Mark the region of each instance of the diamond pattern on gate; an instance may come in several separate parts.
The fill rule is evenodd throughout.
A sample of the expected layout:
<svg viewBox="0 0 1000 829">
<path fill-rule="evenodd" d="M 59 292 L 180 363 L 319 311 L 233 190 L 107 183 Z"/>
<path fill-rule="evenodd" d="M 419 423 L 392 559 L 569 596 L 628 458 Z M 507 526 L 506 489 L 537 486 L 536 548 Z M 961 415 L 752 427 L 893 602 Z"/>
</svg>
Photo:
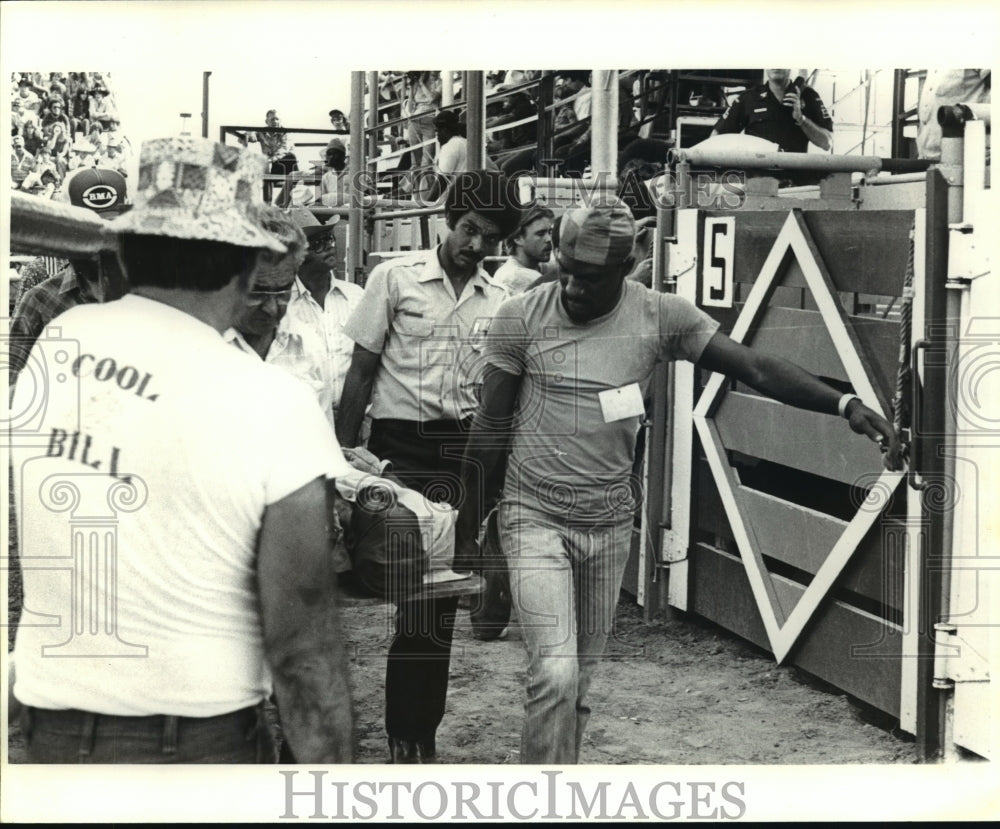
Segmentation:
<svg viewBox="0 0 1000 829">
<path fill-rule="evenodd" d="M 785 659 L 858 546 L 878 518 L 904 474 L 882 470 L 876 477 L 869 469 L 858 470 L 858 480 L 866 478 L 871 484 L 865 501 L 845 525 L 817 571 L 793 608 L 786 612 L 782 606 L 755 531 L 752 499 L 746 497 L 733 467 L 729 464 L 715 413 L 729 390 L 726 376 L 712 374 L 694 410 L 693 419 L 703 445 L 744 565 L 773 652 L 779 664 Z M 773 290 L 782 283 L 794 260 L 798 264 L 824 325 L 854 391 L 870 407 L 892 417 L 871 381 L 864 354 L 820 255 L 798 210 L 792 210 L 773 244 L 730 336 L 737 342 L 748 342 L 767 315 Z M 846 422 L 842 421 L 844 441 L 866 439 L 852 432 Z M 816 413 L 815 418 L 832 417 Z"/>
</svg>

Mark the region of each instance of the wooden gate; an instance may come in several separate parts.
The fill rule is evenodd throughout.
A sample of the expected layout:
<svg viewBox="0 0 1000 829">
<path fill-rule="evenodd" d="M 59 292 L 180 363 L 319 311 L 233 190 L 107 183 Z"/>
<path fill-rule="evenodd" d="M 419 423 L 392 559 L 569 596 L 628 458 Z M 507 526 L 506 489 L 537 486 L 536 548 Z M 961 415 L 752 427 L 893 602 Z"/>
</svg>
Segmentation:
<svg viewBox="0 0 1000 829">
<path fill-rule="evenodd" d="M 740 384 L 678 364 L 675 370 L 676 413 L 694 403 L 694 435 L 678 413 L 672 442 L 674 507 L 661 549 L 670 568 L 670 603 L 714 621 L 774 653 L 777 661 L 791 663 L 894 716 L 901 716 L 905 613 L 906 497 L 901 474 L 884 472 L 879 453 L 870 441 L 853 434 L 843 419 L 794 409 L 764 398 Z M 671 253 L 671 270 L 681 276 L 677 288 L 715 317 L 734 339 L 793 360 L 838 389 L 854 392 L 891 421 L 899 348 L 899 305 L 917 211 L 792 210 L 678 212 L 677 255 Z M 690 504 L 675 502 L 687 475 L 692 496 Z M 917 244 L 916 268 L 922 267 L 921 244 Z"/>
</svg>

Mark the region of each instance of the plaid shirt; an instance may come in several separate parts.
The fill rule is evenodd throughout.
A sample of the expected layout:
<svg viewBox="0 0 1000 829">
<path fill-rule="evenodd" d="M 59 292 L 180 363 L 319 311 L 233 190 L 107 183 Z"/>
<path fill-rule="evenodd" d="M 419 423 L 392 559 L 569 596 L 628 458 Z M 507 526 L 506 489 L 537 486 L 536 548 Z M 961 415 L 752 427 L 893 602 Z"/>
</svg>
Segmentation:
<svg viewBox="0 0 1000 829">
<path fill-rule="evenodd" d="M 10 350 L 9 365 L 11 386 L 15 382 L 17 375 L 25 365 L 35 341 L 41 336 L 45 329 L 58 315 L 75 306 L 100 301 L 93 293 L 90 285 L 78 279 L 73 265 L 69 262 L 63 270 L 27 291 L 19 302 L 10 325 Z"/>
</svg>

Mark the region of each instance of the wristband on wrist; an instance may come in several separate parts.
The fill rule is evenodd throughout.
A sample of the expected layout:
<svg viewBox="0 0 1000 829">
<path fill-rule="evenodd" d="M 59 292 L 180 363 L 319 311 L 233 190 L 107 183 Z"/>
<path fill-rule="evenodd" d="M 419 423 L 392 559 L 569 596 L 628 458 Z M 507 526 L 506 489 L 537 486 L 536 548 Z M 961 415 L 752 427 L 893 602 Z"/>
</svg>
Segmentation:
<svg viewBox="0 0 1000 829">
<path fill-rule="evenodd" d="M 848 405 L 851 401 L 856 399 L 861 400 L 854 393 L 845 393 L 840 399 L 838 403 L 838 414 L 841 418 L 846 417 L 846 410 Z"/>
</svg>

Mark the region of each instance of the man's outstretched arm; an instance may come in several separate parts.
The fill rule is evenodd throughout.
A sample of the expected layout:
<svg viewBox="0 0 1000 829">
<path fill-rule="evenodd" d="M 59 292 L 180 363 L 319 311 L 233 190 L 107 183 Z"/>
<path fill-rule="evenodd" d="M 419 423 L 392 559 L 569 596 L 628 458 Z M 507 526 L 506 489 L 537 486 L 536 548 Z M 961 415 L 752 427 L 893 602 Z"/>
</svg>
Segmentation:
<svg viewBox="0 0 1000 829">
<path fill-rule="evenodd" d="M 456 526 L 455 564 L 458 569 L 468 569 L 478 556 L 476 545 L 479 529 L 484 519 L 485 504 L 492 501 L 502 483 L 497 473 L 502 460 L 510 448 L 515 406 L 522 377 L 504 371 L 494 366 L 488 369 L 484 377 L 480 405 L 474 417 L 463 459 L 462 474 L 464 498 L 459 510 Z"/>
<path fill-rule="evenodd" d="M 700 367 L 729 376 L 780 402 L 800 408 L 827 414 L 838 414 L 838 405 L 842 394 L 802 368 L 785 359 L 754 350 L 736 342 L 718 331 L 708 343 L 697 363 Z M 846 416 L 853 432 L 865 435 L 885 448 L 884 465 L 895 472 L 903 468 L 902 446 L 894 429 L 883 417 L 856 398 L 847 405 Z"/>
<path fill-rule="evenodd" d="M 298 763 L 351 763 L 353 758 L 351 701 L 342 634 L 336 603 L 337 590 L 327 525 L 327 486 L 324 478 L 318 478 L 265 509 L 258 549 L 258 584 L 265 654 L 272 671 L 282 730 Z"/>
</svg>

